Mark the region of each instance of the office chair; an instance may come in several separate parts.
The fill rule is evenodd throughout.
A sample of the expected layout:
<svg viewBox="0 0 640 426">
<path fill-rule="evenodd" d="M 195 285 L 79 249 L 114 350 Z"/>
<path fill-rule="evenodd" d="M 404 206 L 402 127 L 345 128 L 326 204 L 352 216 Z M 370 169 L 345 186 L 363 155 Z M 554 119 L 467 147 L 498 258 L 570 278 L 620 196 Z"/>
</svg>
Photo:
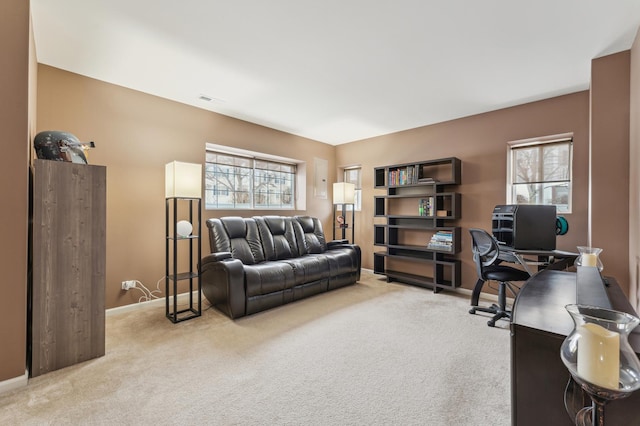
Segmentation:
<svg viewBox="0 0 640 426">
<path fill-rule="evenodd" d="M 489 327 L 494 327 L 497 320 L 504 318 L 511 319 L 511 311 L 507 309 L 506 302 L 506 292 L 508 288 L 515 296 L 516 292 L 510 281 L 525 281 L 531 276 L 525 271 L 508 266 L 500 265 L 502 260 L 499 257 L 500 253 L 500 249 L 498 244 L 494 237 L 484 230 L 480 229 L 470 228 L 470 232 L 472 239 L 472 250 L 478 276 L 478 282 L 475 286 L 482 285 L 484 282 L 493 280 L 499 282 L 498 293 L 498 305 L 494 304 L 489 307 L 485 307 L 473 306 L 468 313 L 474 314 L 478 311 L 495 314 L 487 323 Z"/>
</svg>

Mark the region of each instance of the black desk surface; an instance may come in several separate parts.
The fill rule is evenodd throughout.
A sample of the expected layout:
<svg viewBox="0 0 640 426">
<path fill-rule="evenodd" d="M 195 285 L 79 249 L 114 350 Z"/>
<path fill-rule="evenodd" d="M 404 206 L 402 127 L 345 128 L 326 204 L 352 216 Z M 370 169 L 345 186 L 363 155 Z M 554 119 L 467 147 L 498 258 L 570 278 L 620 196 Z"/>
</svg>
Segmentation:
<svg viewBox="0 0 640 426">
<path fill-rule="evenodd" d="M 549 270 L 542 271 L 530 278 L 521 289 L 514 306 L 512 320 L 512 324 L 519 325 L 564 336 L 568 336 L 573 329 L 573 321 L 564 306 L 576 302 L 576 274 L 570 272 Z"/>
<path fill-rule="evenodd" d="M 572 332 L 574 324 L 565 308 L 567 304 L 579 303 L 612 309 L 637 315 L 614 278 L 607 277 L 603 279 L 595 268 L 579 268 L 578 273 L 552 270 L 544 270 L 531 277 L 521 289 L 513 309 L 512 324 L 526 327 L 566 337 Z M 640 353 L 640 325 L 631 334 L 629 340 L 636 353 Z"/>
</svg>

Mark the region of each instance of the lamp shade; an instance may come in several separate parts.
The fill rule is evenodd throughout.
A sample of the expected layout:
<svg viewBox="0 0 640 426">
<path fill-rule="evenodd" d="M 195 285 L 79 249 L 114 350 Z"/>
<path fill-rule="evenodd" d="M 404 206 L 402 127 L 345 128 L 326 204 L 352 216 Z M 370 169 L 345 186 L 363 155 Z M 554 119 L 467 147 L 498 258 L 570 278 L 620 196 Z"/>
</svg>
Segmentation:
<svg viewBox="0 0 640 426">
<path fill-rule="evenodd" d="M 197 164 L 174 161 L 165 165 L 165 190 L 166 198 L 202 198 L 202 164 Z"/>
<path fill-rule="evenodd" d="M 333 204 L 355 204 L 355 184 L 342 182 L 338 182 L 333 184 Z"/>
</svg>

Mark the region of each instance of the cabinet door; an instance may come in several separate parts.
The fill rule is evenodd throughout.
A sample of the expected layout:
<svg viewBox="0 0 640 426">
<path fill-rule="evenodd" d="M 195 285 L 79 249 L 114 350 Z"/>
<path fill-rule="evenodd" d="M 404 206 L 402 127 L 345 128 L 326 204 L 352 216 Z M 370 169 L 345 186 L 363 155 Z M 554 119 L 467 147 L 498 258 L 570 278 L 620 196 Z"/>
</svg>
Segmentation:
<svg viewBox="0 0 640 426">
<path fill-rule="evenodd" d="M 33 172 L 32 273 L 30 323 L 31 377 L 104 355 L 105 351 L 105 308 L 104 304 L 105 282 L 106 222 L 106 167 L 44 160 L 35 160 Z"/>
</svg>

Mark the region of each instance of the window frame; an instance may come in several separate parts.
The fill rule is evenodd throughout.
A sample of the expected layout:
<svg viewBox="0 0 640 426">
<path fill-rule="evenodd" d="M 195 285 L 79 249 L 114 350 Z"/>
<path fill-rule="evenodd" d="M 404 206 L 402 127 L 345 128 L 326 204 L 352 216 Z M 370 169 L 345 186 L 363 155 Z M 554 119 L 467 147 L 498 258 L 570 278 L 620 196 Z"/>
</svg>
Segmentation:
<svg viewBox="0 0 640 426">
<path fill-rule="evenodd" d="M 514 190 L 514 186 L 534 184 L 538 184 L 543 186 L 546 184 L 562 188 L 567 188 L 567 204 L 547 203 L 541 203 L 547 205 L 555 205 L 557 209 L 558 214 L 572 214 L 573 185 L 573 133 L 565 133 L 556 135 L 513 141 L 507 143 L 508 147 L 507 152 L 507 171 L 506 194 L 507 204 L 519 204 Z M 551 145 L 562 145 L 568 145 L 567 167 L 568 171 L 568 179 L 544 179 L 544 176 L 533 182 L 518 183 L 514 182 L 515 166 L 515 155 L 519 150 L 528 148 L 537 147 L 542 151 L 547 147 Z M 544 161 L 536 161 L 537 169 L 543 170 Z"/>
<path fill-rule="evenodd" d="M 356 211 L 361 211 L 362 207 L 362 167 L 359 165 L 353 166 L 344 167 L 342 175 L 343 182 L 355 184 L 355 204 L 351 205 L 351 204 L 346 205 L 346 210 L 351 211 L 354 207 Z M 357 182 L 353 182 L 353 180 L 348 178 L 347 174 L 357 170 Z"/>
<path fill-rule="evenodd" d="M 275 210 L 292 211 L 299 208 L 297 195 L 299 185 L 300 161 L 288 158 L 218 145 L 207 143 L 205 149 L 205 165 L 204 169 L 205 193 L 205 210 Z M 208 186 L 213 182 L 207 177 L 209 166 L 223 163 L 209 161 L 208 154 L 212 154 L 230 157 L 241 160 L 249 161 L 250 167 L 244 167 L 249 171 L 248 178 L 248 203 L 221 206 L 208 203 L 209 192 L 215 192 L 216 188 L 209 189 Z M 285 181 L 289 182 L 291 187 L 291 206 L 281 203 L 277 205 L 256 205 L 256 197 L 261 194 L 256 193 L 256 180 L 264 170 L 268 170 L 271 165 L 275 168 L 289 167 L 294 171 L 290 173 L 280 170 L 273 170 L 274 172 L 289 175 Z M 262 162 L 267 164 L 267 169 L 257 164 Z M 236 160 L 230 167 L 243 167 L 234 165 Z M 233 191 L 240 192 L 234 186 Z M 270 193 L 266 192 L 265 196 L 269 197 Z M 283 179 L 279 176 L 276 180 Z"/>
</svg>

